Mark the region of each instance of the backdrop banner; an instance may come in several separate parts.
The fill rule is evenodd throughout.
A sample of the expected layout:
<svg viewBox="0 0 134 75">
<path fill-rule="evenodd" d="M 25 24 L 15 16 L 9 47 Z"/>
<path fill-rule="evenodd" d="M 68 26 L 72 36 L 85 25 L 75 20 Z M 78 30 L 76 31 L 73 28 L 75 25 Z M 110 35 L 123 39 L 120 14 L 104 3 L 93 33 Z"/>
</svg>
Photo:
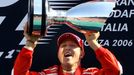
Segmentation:
<svg viewBox="0 0 134 75">
<path fill-rule="evenodd" d="M 133 69 L 134 65 L 134 61 L 132 61 L 134 56 L 134 39 L 134 0 L 116 0 L 115 5 L 114 11 L 110 14 L 108 20 L 107 18 L 106 24 L 102 27 L 100 31 L 101 35 L 98 41 L 101 45 L 109 49 L 117 58 L 120 62 L 123 68 L 123 75 L 133 75 L 134 73 Z M 12 75 L 11 73 L 16 57 L 24 45 L 26 40 L 23 35 L 23 27 L 27 21 L 28 19 L 28 0 L 1 0 L 0 3 L 0 35 L 1 33 L 0 40 L 0 75 Z M 39 41 L 34 54 L 33 55 L 33 62 L 32 66 L 30 70 L 39 71 L 50 66 L 57 64 L 59 64 L 57 57 L 57 47 L 56 43 L 57 37 L 61 34 L 65 32 L 72 32 L 79 35 L 83 40 L 85 47 L 85 51 L 86 53 L 84 58 L 82 61 L 82 66 L 86 68 L 91 66 L 100 67 L 100 63 L 96 60 L 94 52 L 91 49 L 88 45 L 83 35 L 68 26 L 64 24 L 62 25 L 57 24 L 52 26 L 48 27 L 47 35 L 41 39 Z M 48 0 L 49 4 L 46 9 L 50 8 L 51 13 L 46 13 L 49 15 L 54 15 L 55 11 L 57 15 L 65 15 L 65 12 L 71 8 L 81 3 L 82 3 L 86 2 L 90 0 Z M 103 11 L 105 10 L 100 10 Z"/>
</svg>

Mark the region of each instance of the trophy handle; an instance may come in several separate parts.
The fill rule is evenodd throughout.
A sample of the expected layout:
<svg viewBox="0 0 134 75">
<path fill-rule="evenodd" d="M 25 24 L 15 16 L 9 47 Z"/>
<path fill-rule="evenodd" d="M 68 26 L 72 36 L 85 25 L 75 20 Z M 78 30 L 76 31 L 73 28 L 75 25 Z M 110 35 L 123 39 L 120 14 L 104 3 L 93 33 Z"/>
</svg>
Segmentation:
<svg viewBox="0 0 134 75">
<path fill-rule="evenodd" d="M 47 16 L 46 11 L 46 0 L 42 0 L 42 19 L 41 32 L 41 36 L 44 36 L 46 33 L 46 20 Z"/>
<path fill-rule="evenodd" d="M 28 22 L 27 33 L 30 35 L 32 35 L 33 27 L 33 0 L 29 0 L 28 5 Z"/>
</svg>

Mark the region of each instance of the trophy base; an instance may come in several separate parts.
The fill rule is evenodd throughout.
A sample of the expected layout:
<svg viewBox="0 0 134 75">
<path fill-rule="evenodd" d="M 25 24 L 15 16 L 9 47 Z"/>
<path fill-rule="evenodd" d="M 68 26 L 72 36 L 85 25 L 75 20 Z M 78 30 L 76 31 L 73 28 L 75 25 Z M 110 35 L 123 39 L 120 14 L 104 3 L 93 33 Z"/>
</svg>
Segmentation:
<svg viewBox="0 0 134 75">
<path fill-rule="evenodd" d="M 28 21 L 29 25 L 28 23 L 29 27 L 27 28 L 29 28 L 27 32 L 28 32 L 29 35 L 33 35 L 44 36 L 45 35 L 46 27 L 46 10 L 45 12 L 46 9 L 45 4 L 45 0 L 29 0 L 28 9 Z M 41 8 L 39 10 L 38 6 L 39 7 Z M 38 4 L 37 2 L 39 2 L 39 6 Z"/>
</svg>

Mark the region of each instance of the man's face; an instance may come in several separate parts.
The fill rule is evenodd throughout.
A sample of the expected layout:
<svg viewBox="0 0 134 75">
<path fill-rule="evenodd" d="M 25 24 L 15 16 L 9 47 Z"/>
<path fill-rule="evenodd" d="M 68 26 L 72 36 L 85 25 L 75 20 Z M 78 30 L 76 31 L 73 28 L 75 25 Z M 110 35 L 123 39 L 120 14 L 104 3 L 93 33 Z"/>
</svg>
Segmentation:
<svg viewBox="0 0 134 75">
<path fill-rule="evenodd" d="M 68 40 L 64 41 L 64 42 L 60 44 L 58 52 L 58 57 L 62 65 L 70 65 L 79 64 L 81 60 L 82 56 L 82 54 L 80 53 L 82 53 L 81 49 L 78 45 L 78 44 L 71 40 Z"/>
</svg>

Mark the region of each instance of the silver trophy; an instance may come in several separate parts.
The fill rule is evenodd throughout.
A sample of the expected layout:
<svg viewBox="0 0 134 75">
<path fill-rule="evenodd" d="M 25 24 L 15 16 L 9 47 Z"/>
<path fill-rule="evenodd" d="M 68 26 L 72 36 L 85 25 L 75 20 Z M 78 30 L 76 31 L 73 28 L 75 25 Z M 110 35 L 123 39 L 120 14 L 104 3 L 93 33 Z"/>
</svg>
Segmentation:
<svg viewBox="0 0 134 75">
<path fill-rule="evenodd" d="M 65 24 L 69 26 L 77 31 L 85 30 L 94 31 L 100 31 L 101 27 L 106 24 L 105 23 L 105 22 L 109 16 L 115 6 L 115 2 L 99 1 L 91 1 L 77 5 L 66 11 L 59 11 L 51 9 L 49 5 L 47 0 L 30 0 L 29 5 L 29 33 L 31 34 L 44 36 L 49 26 L 58 24 L 61 25 L 65 25 Z"/>
</svg>

